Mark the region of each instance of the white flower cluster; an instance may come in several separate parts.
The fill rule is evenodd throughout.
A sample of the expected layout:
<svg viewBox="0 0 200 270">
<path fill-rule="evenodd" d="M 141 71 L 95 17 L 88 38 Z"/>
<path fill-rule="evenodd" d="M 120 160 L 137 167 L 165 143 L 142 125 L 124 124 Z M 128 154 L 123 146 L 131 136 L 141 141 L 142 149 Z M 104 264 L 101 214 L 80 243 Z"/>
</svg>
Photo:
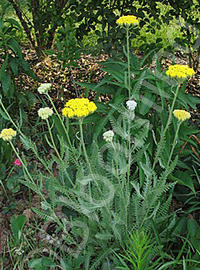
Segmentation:
<svg viewBox="0 0 200 270">
<path fill-rule="evenodd" d="M 53 114 L 53 110 L 48 107 L 44 107 L 46 108 L 40 108 L 38 111 L 39 118 L 40 116 L 43 120 L 46 119 Z"/>
<path fill-rule="evenodd" d="M 51 87 L 51 83 L 42 83 L 38 89 L 38 92 L 41 94 L 45 94 L 49 92 L 47 91 L 49 91 Z"/>
<path fill-rule="evenodd" d="M 111 130 L 108 131 L 104 133 L 103 134 L 103 139 L 107 142 L 112 142 L 112 140 L 114 136 L 114 132 Z"/>
<path fill-rule="evenodd" d="M 137 103 L 133 100 L 128 100 L 126 103 L 128 110 L 133 111 L 134 111 L 137 105 Z"/>
</svg>

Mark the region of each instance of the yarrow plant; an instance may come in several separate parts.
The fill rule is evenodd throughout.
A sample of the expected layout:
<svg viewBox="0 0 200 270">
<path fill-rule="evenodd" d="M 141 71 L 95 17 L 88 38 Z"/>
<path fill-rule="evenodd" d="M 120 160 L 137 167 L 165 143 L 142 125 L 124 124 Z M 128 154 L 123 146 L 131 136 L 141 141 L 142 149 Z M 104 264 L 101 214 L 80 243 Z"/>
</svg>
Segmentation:
<svg viewBox="0 0 200 270">
<path fill-rule="evenodd" d="M 119 18 L 116 22 L 117 24 L 122 25 L 129 25 L 138 24 L 139 22 L 136 16 L 132 15 L 125 15 L 127 16 L 123 16 Z"/>
<path fill-rule="evenodd" d="M 105 131 L 107 132 L 103 133 L 103 139 L 107 142 L 112 142 L 114 136 L 114 132 L 112 130 L 108 130 L 110 131 Z"/>
<path fill-rule="evenodd" d="M 128 75 L 127 78 L 127 86 L 129 94 L 129 99 L 131 96 L 131 73 L 130 56 L 130 33 L 129 31 L 131 27 L 137 25 L 139 22 L 136 16 L 132 15 L 125 15 L 127 16 L 123 16 L 116 20 L 116 22 L 119 26 L 120 25 L 125 28 L 126 32 L 126 44 L 127 62 Z"/>
<path fill-rule="evenodd" d="M 41 94 L 47 94 L 51 87 L 52 86 L 51 83 L 42 83 L 38 89 L 38 92 Z"/>
<path fill-rule="evenodd" d="M 195 71 L 191 68 L 190 68 L 186 65 L 180 65 L 176 64 L 178 65 L 173 65 L 169 66 L 168 70 L 166 72 L 167 75 L 171 77 L 182 78 L 186 79 L 185 78 L 193 76 L 195 73 Z"/>
<path fill-rule="evenodd" d="M 184 110 L 174 110 L 173 113 L 176 118 L 180 121 L 184 121 L 188 119 L 190 119 L 191 115 L 190 113 Z"/>
<path fill-rule="evenodd" d="M 3 129 L 0 134 L 0 138 L 1 138 L 5 141 L 11 141 L 13 138 L 14 137 L 16 136 L 16 131 L 11 128 L 7 129 Z"/>
<path fill-rule="evenodd" d="M 62 111 L 62 115 L 66 117 L 73 118 L 73 117 L 82 118 L 88 116 L 89 114 L 94 112 L 97 108 L 94 102 L 90 101 L 86 98 L 76 98 L 68 101 Z"/>
<path fill-rule="evenodd" d="M 53 110 L 48 107 L 44 107 L 46 108 L 41 108 L 38 110 L 38 114 L 40 118 L 41 117 L 44 121 L 45 120 L 50 116 L 53 114 Z"/>
</svg>

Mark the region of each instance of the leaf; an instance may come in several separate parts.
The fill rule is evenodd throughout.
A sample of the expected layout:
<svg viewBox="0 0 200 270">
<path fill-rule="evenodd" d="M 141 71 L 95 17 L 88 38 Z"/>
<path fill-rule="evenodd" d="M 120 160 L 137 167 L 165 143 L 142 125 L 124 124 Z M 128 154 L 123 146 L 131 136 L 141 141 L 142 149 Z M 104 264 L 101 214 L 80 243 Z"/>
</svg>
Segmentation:
<svg viewBox="0 0 200 270">
<path fill-rule="evenodd" d="M 9 97 L 11 96 L 9 92 L 9 91 L 11 84 L 11 78 L 10 71 L 7 71 L 1 70 L 0 75 L 0 79 L 2 86 L 4 94 Z"/>
<path fill-rule="evenodd" d="M 99 233 L 95 234 L 95 236 L 97 239 L 104 240 L 108 241 L 108 240 L 112 239 L 113 235 L 109 233 L 105 233 L 107 232 L 103 233 Z"/>
<path fill-rule="evenodd" d="M 156 99 L 156 96 L 154 95 L 151 94 L 153 93 L 146 93 L 142 98 L 141 103 L 139 107 L 139 113 L 143 115 L 146 115 L 149 111 L 153 105 Z"/>
<path fill-rule="evenodd" d="M 19 217 L 12 216 L 10 220 L 11 225 L 11 229 L 16 239 L 20 240 L 21 236 L 22 230 L 25 224 L 27 219 L 26 216 L 22 215 L 18 216 Z"/>
<path fill-rule="evenodd" d="M 7 22 L 8 22 L 13 25 L 17 27 L 15 28 L 19 28 L 17 29 L 22 30 L 20 25 L 15 19 L 9 18 L 4 21 Z"/>
<path fill-rule="evenodd" d="M 14 76 L 18 76 L 18 63 L 17 59 L 12 57 L 10 61 L 10 66 L 12 71 L 14 75 Z"/>
<path fill-rule="evenodd" d="M 174 175 L 176 179 L 176 181 L 180 184 L 185 186 L 191 189 L 194 194 L 195 192 L 194 183 L 192 182 L 194 182 L 192 178 L 187 172 L 179 171 L 174 174 Z"/>
<path fill-rule="evenodd" d="M 6 114 L 1 110 L 3 109 L 0 109 L 0 113 L 2 117 L 6 120 L 10 121 Z"/>
<path fill-rule="evenodd" d="M 18 43 L 14 38 L 10 38 L 8 42 L 7 41 L 7 45 L 11 48 L 15 55 L 21 59 L 22 59 L 22 56 L 21 49 Z"/>
<path fill-rule="evenodd" d="M 191 237 L 195 237 L 197 228 L 198 226 L 197 222 L 193 219 L 189 219 L 187 223 L 187 225 L 188 233 L 189 233 Z"/>
<path fill-rule="evenodd" d="M 12 177 L 8 178 L 8 179 L 6 184 L 8 189 L 14 193 L 16 193 L 20 190 L 20 186 L 18 181 L 17 178 L 18 177 Z"/>
</svg>

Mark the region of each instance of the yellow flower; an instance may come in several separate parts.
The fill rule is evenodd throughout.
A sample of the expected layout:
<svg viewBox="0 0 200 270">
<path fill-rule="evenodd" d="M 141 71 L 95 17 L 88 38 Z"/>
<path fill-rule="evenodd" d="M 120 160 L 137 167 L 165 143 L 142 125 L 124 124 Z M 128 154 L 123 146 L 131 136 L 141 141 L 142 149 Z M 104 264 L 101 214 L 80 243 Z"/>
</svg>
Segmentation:
<svg viewBox="0 0 200 270">
<path fill-rule="evenodd" d="M 184 121 L 190 118 L 191 117 L 190 113 L 184 110 L 174 110 L 173 113 L 176 118 L 180 121 Z"/>
<path fill-rule="evenodd" d="M 194 70 L 191 68 L 190 68 L 186 65 L 171 65 L 166 72 L 167 75 L 171 77 L 184 78 L 190 77 L 195 74 Z"/>
<path fill-rule="evenodd" d="M 16 135 L 16 131 L 15 131 L 11 128 L 7 129 L 3 129 L 0 134 L 0 138 L 1 138 L 5 141 L 9 141 L 13 139 L 13 137 L 17 136 Z"/>
<path fill-rule="evenodd" d="M 137 18 L 135 17 L 137 16 L 131 15 L 126 15 L 128 16 L 123 16 L 118 19 L 117 19 L 116 23 L 120 25 L 126 25 L 128 26 L 132 24 L 138 24 L 139 22 Z"/>
<path fill-rule="evenodd" d="M 38 114 L 42 119 L 46 119 L 53 114 L 53 110 L 48 107 L 44 107 L 46 108 L 41 108 L 38 110 Z"/>
<path fill-rule="evenodd" d="M 63 116 L 67 116 L 70 118 L 75 117 L 82 118 L 80 117 L 85 117 L 91 113 L 93 113 L 97 108 L 94 102 L 90 101 L 86 98 L 77 98 L 69 100 L 67 103 L 66 103 L 64 108 L 62 110 L 62 114 Z"/>
</svg>

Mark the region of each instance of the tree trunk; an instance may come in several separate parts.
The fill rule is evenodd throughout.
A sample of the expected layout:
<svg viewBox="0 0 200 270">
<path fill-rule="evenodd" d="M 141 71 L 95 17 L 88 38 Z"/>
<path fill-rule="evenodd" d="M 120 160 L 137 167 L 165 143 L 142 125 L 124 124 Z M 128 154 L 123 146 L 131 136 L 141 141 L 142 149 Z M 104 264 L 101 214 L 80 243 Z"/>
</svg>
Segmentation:
<svg viewBox="0 0 200 270">
<path fill-rule="evenodd" d="M 17 3 L 13 0 L 8 0 L 12 5 L 15 10 L 16 14 L 18 17 L 23 27 L 25 32 L 33 47 L 35 48 L 36 45 L 34 40 L 32 39 L 31 32 L 27 23 L 24 19 L 20 8 Z"/>
</svg>

